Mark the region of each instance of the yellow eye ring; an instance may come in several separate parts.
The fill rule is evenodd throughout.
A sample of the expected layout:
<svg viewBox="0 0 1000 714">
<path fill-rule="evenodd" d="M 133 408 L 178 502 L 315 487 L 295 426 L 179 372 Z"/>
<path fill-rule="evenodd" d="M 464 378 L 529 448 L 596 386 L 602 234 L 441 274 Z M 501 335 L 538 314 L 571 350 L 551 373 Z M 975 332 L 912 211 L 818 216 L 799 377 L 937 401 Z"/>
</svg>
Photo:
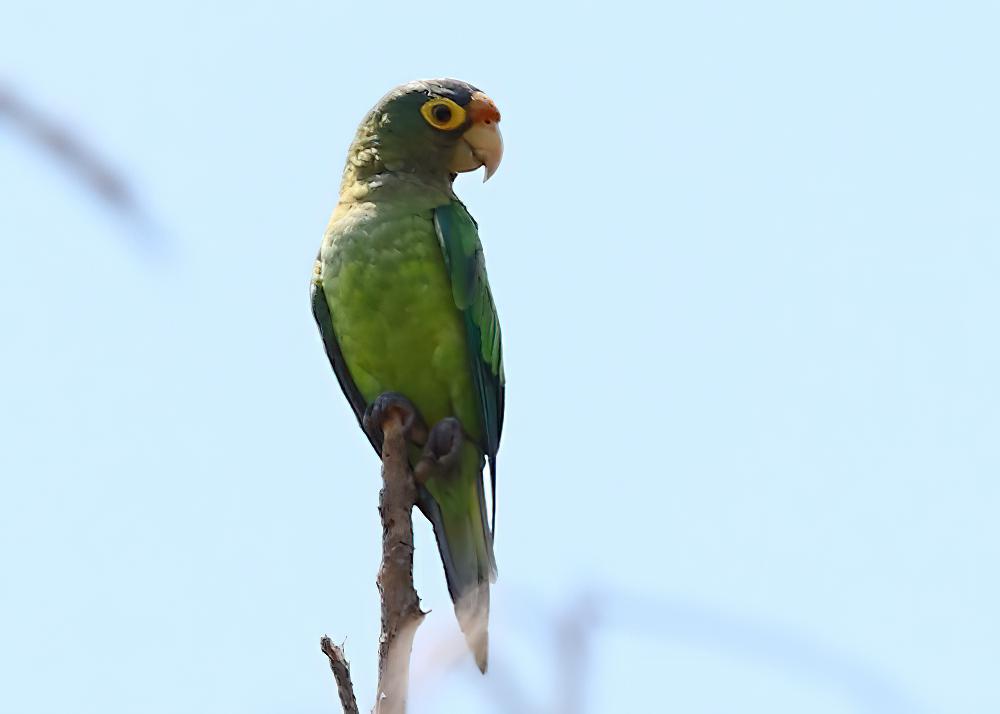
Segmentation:
<svg viewBox="0 0 1000 714">
<path fill-rule="evenodd" d="M 452 100 L 445 98 L 435 98 L 427 101 L 420 108 L 421 114 L 430 125 L 438 130 L 447 131 L 455 129 L 463 125 L 466 118 L 466 113 L 464 109 Z"/>
</svg>

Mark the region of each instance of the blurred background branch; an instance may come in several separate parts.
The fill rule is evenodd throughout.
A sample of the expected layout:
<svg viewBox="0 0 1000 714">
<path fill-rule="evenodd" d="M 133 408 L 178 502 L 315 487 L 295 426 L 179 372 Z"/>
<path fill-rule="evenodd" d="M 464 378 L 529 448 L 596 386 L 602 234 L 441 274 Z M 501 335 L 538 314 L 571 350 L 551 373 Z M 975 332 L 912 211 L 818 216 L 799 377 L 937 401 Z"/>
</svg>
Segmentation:
<svg viewBox="0 0 1000 714">
<path fill-rule="evenodd" d="M 548 641 L 548 650 L 544 657 L 551 686 L 541 692 L 533 685 L 513 653 L 498 644 L 480 695 L 496 712 L 524 714 L 583 714 L 597 710 L 589 684 L 609 679 L 608 662 L 625 667 L 603 645 L 606 637 L 625 636 L 637 644 L 651 641 L 698 656 L 711 652 L 753 666 L 764 666 L 794 684 L 810 684 L 850 704 L 850 711 L 872 714 L 921 714 L 925 711 L 904 688 L 888 674 L 856 654 L 840 651 L 831 645 L 777 623 L 715 610 L 706 606 L 676 598 L 655 597 L 595 586 L 582 588 L 556 608 L 546 608 L 535 596 L 521 597 L 513 606 L 519 617 L 505 620 L 501 626 L 513 640 L 527 634 L 534 647 Z M 432 645 L 415 677 L 423 697 L 436 690 L 435 680 L 458 668 L 464 658 L 464 642 L 458 636 L 440 639 Z M 644 697 L 647 690 L 668 711 L 672 696 L 667 684 L 672 674 L 658 668 L 668 666 L 666 657 L 656 666 L 663 678 L 636 684 L 636 695 Z M 645 668 L 635 661 L 636 672 Z"/>
<path fill-rule="evenodd" d="M 126 217 L 137 219 L 144 215 L 130 183 L 102 152 L 87 143 L 63 121 L 31 103 L 8 82 L 0 79 L 0 120 L 6 120 L 17 134 L 55 160 L 58 166 L 75 176 L 86 190 L 110 209 Z"/>
</svg>

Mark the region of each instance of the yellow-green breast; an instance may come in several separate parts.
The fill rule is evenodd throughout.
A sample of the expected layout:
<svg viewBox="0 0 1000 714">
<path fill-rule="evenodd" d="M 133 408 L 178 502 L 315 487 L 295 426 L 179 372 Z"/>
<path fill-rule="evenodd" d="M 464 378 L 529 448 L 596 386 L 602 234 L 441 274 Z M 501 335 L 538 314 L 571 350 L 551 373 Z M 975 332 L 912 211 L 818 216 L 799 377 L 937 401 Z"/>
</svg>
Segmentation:
<svg viewBox="0 0 1000 714">
<path fill-rule="evenodd" d="M 334 216 L 321 249 L 321 281 L 331 314 L 334 331 L 353 380 L 368 404 L 387 390 L 401 393 L 415 404 L 430 426 L 449 415 L 457 417 L 470 437 L 479 442 L 482 432 L 470 368 L 470 359 L 461 314 L 456 307 L 430 209 L 410 211 L 390 210 L 373 203 L 354 203 Z"/>
</svg>

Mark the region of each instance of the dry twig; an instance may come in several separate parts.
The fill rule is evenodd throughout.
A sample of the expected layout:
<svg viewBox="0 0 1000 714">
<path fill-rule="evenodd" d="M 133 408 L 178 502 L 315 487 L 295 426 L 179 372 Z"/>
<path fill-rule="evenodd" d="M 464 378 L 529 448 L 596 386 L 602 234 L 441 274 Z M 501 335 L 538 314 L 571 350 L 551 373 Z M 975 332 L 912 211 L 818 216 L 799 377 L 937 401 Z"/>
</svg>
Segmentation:
<svg viewBox="0 0 1000 714">
<path fill-rule="evenodd" d="M 336 681 L 344 714 L 360 714 L 354 692 L 350 674 L 350 669 L 342 647 L 333 644 L 329 637 L 325 636 L 321 640 L 321 648 L 323 652 L 329 659 L 330 667 Z"/>
</svg>

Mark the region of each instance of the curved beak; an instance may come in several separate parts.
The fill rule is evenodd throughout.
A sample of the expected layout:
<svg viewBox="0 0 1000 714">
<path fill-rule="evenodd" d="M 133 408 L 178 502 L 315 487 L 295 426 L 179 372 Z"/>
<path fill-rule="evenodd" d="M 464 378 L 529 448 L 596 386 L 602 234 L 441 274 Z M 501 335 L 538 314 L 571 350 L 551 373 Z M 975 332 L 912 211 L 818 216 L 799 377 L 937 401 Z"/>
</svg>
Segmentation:
<svg viewBox="0 0 1000 714">
<path fill-rule="evenodd" d="M 481 92 L 475 92 L 466 110 L 472 122 L 470 126 L 463 134 L 450 166 L 451 171 L 458 173 L 472 171 L 485 166 L 484 183 L 495 173 L 502 159 L 503 151 L 503 143 L 499 128 L 500 114 L 492 100 Z"/>
</svg>

